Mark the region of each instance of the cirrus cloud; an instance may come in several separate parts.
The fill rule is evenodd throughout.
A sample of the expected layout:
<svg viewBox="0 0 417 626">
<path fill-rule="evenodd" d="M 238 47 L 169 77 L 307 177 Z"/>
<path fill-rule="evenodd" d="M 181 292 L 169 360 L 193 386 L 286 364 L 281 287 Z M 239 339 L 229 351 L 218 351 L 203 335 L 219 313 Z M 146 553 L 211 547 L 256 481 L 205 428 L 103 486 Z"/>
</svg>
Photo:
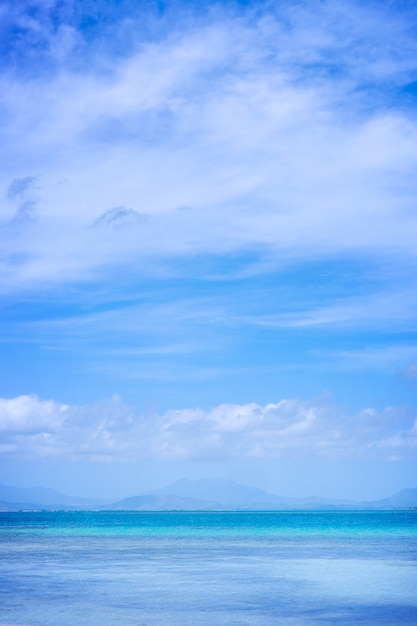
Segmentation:
<svg viewBox="0 0 417 626">
<path fill-rule="evenodd" d="M 308 2 L 276 9 L 264 4 L 237 14 L 220 8 L 184 23 L 172 21 L 170 30 L 149 41 L 139 28 L 137 41 L 122 56 L 112 55 L 104 44 L 98 50 L 79 28 L 80 49 L 70 47 L 53 72 L 34 71 L 29 75 L 18 65 L 0 74 L 0 99 L 5 123 L 0 130 L 1 155 L 7 164 L 0 179 L 5 195 L 1 218 L 8 243 L 3 250 L 3 290 L 35 289 L 40 284 L 84 280 L 113 265 L 141 264 L 149 257 L 161 264 L 173 257 L 225 253 L 260 247 L 279 259 L 306 260 L 344 255 L 403 255 L 415 261 L 416 224 L 414 210 L 417 133 L 415 118 L 401 92 L 414 80 L 416 48 L 411 26 L 397 14 L 349 2 L 343 9 L 327 3 L 312 7 Z M 15 211 L 7 192 L 17 181 L 32 181 L 34 171 L 38 180 L 36 224 L 16 222 L 14 230 L 2 219 Z M 152 218 L 139 229 L 119 229 L 118 233 L 89 228 L 100 217 L 119 226 L 114 207 L 129 207 L 128 220 L 146 214 Z M 55 4 L 23 23 L 22 11 L 9 13 L 28 31 L 56 41 L 49 12 L 56 9 Z M 39 51 L 29 36 L 26 52 L 29 57 Z M 33 216 L 33 204 L 25 204 L 22 216 Z M 80 52 L 90 61 L 81 67 L 75 61 Z M 113 28 L 132 28 L 122 19 Z M 193 210 L 179 213 L 178 206 L 190 206 Z"/>
</svg>

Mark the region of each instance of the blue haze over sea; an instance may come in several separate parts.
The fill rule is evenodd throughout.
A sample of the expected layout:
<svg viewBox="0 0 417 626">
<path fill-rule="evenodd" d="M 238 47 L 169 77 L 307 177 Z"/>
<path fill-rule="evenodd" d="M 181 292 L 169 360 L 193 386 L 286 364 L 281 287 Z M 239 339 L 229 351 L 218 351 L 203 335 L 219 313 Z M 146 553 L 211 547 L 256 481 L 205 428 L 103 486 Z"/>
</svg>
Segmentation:
<svg viewBox="0 0 417 626">
<path fill-rule="evenodd" d="M 72 624 L 137 626 L 150 624 L 289 625 L 334 624 L 417 624 L 417 510 L 392 511 L 150 512 L 117 511 L 101 512 L 58 511 L 54 512 L 0 512 L 0 624 L 39 626 L 66 626 Z"/>
</svg>

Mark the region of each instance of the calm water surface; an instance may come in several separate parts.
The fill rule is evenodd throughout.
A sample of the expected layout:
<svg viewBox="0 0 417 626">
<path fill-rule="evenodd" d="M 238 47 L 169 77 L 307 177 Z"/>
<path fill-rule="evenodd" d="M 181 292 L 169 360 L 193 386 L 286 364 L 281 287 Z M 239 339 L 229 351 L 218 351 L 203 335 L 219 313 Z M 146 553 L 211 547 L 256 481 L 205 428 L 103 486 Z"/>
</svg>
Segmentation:
<svg viewBox="0 0 417 626">
<path fill-rule="evenodd" d="M 82 624 L 91 626 L 184 625 L 265 625 L 362 624 L 417 625 L 417 511 L 359 512 L 34 512 L 0 513 L 0 625 L 55 626 Z"/>
</svg>

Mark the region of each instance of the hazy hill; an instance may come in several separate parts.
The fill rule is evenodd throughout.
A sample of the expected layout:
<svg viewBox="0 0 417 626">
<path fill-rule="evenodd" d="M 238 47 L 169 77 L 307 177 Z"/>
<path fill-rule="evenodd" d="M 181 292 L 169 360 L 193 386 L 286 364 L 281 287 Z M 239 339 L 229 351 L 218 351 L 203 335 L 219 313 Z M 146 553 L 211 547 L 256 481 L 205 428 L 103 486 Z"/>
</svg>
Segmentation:
<svg viewBox="0 0 417 626">
<path fill-rule="evenodd" d="M 244 510 L 267 510 L 306 509 L 314 510 L 335 509 L 376 509 L 405 508 L 417 506 L 417 489 L 408 489 L 383 500 L 368 502 L 356 502 L 348 500 L 322 498 L 313 496 L 304 498 L 281 497 L 260 489 L 239 484 L 229 480 L 219 479 L 181 479 L 162 488 L 139 496 L 124 499 L 113 504 L 107 508 L 146 510 L 168 510 L 172 509 L 195 510 L 233 509 Z"/>
<path fill-rule="evenodd" d="M 372 508 L 398 508 L 417 507 L 417 488 L 408 488 L 400 491 L 387 498 L 375 501 L 364 503 L 365 504 L 372 506 Z"/>
<path fill-rule="evenodd" d="M 91 505 L 101 504 L 104 500 L 95 500 L 81 497 L 65 495 L 51 488 L 46 488 L 38 486 L 29 488 L 23 488 L 0 485 L 0 508 L 8 508 L 8 505 L 15 505 L 12 509 L 29 508 L 55 508 L 66 507 L 70 508 L 81 507 L 85 507 Z"/>
<path fill-rule="evenodd" d="M 65 495 L 55 490 L 41 487 L 21 488 L 0 485 L 0 510 L 39 509 L 78 509 L 145 510 L 251 510 L 274 510 L 297 509 L 322 510 L 328 509 L 389 509 L 417 507 L 417 488 L 403 490 L 384 499 L 367 502 L 357 502 L 316 497 L 300 498 L 281 497 L 257 488 L 247 486 L 223 479 L 200 479 L 194 480 L 182 479 L 168 485 L 164 488 L 126 498 L 110 503 L 104 501 Z"/>
<path fill-rule="evenodd" d="M 181 479 L 160 489 L 141 495 L 124 499 L 112 504 L 110 508 L 124 509 L 128 508 L 141 510 L 145 509 L 160 510 L 178 509 L 191 510 L 224 509 L 237 508 L 273 508 L 284 503 L 285 499 L 256 488 L 246 486 L 228 480 L 218 479 L 199 479 L 195 480 Z"/>
<path fill-rule="evenodd" d="M 194 480 L 186 479 L 181 479 L 161 489 L 151 492 L 157 495 L 164 495 L 173 494 L 185 498 L 196 498 L 200 500 L 215 502 L 220 505 L 227 506 L 241 506 L 250 503 L 263 503 L 278 504 L 282 503 L 285 499 L 281 497 L 267 492 L 261 489 L 250 487 L 236 483 L 230 480 L 218 479 L 198 479 Z"/>
<path fill-rule="evenodd" d="M 173 494 L 161 495 L 147 494 L 126 498 L 114 503 L 107 507 L 102 507 L 103 509 L 120 510 L 203 510 L 220 508 L 218 504 L 204 501 L 200 499 L 188 497 L 183 497 Z"/>
<path fill-rule="evenodd" d="M 283 497 L 265 491 L 261 489 L 239 484 L 231 480 L 217 479 L 198 479 L 194 480 L 182 479 L 151 493 L 158 494 L 175 494 L 182 497 L 194 497 L 204 501 L 209 500 L 225 507 L 252 508 L 302 508 L 313 508 L 324 505 L 335 506 L 356 504 L 352 501 L 340 500 L 334 500 L 316 497 L 299 498 Z"/>
</svg>

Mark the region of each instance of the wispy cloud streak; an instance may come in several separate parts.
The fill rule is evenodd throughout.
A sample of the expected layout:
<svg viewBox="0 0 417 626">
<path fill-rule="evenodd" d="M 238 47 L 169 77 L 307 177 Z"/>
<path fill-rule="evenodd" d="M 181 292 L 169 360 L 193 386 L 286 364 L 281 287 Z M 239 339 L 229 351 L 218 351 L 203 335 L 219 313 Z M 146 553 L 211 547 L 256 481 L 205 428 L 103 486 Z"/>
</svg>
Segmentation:
<svg viewBox="0 0 417 626">
<path fill-rule="evenodd" d="M 220 10 L 190 20 L 185 30 L 176 27 L 152 41 L 147 40 L 111 60 L 105 49 L 85 40 L 80 47 L 91 61 L 85 70 L 73 63 L 79 48 L 70 45 L 62 60 L 52 40 L 65 34 L 52 33 L 44 14 L 21 27 L 51 42 L 50 54 L 61 59 L 55 72 L 28 75 L 17 67 L 1 76 L 2 105 L 7 123 L 2 130 L 3 155 L 8 163 L 0 181 L 6 191 L 15 180 L 39 179 L 40 207 L 30 230 L 8 231 L 12 254 L 4 259 L 3 284 L 15 289 L 64 280 L 80 281 L 115 264 L 141 263 L 144 258 L 162 259 L 198 253 L 224 253 L 260 245 L 283 259 L 303 259 L 362 253 L 415 255 L 414 172 L 417 160 L 416 121 L 400 98 L 393 99 L 385 88 L 388 81 L 398 92 L 407 85 L 415 68 L 415 45 L 409 25 L 398 15 L 350 3 L 342 10 L 326 3 L 321 6 L 299 5 L 277 11 L 262 5 L 239 15 Z M 117 207 L 129 207 L 132 215 L 149 215 L 149 220 L 131 220 L 129 232 L 109 233 L 88 228 Z M 2 215 L 12 215 L 11 198 Z M 28 259 L 15 265 L 13 253 Z M 81 29 L 72 41 L 85 37 Z M 23 21 L 23 12 L 13 19 Z"/>
</svg>

